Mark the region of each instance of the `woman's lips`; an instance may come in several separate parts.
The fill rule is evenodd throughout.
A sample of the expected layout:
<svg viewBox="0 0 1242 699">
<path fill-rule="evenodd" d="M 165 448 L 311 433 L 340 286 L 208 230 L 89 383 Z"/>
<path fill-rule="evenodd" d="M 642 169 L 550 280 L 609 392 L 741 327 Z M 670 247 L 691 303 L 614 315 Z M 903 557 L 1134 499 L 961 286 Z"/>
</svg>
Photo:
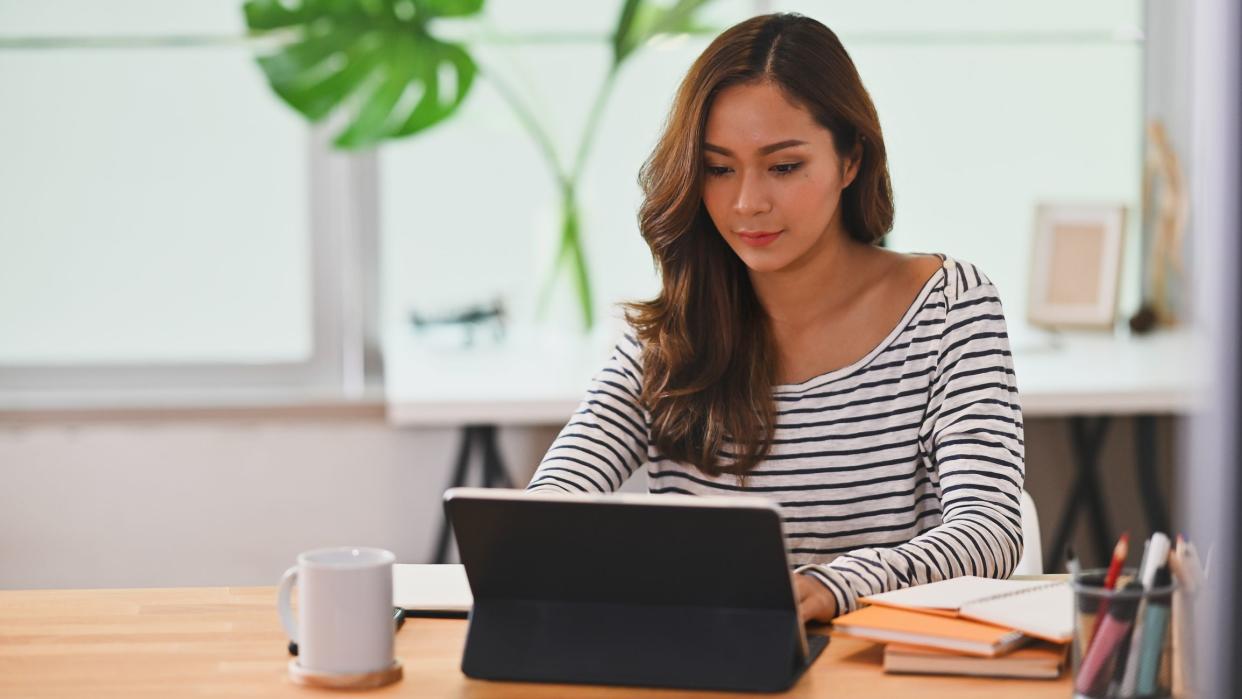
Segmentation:
<svg viewBox="0 0 1242 699">
<path fill-rule="evenodd" d="M 751 246 L 758 247 L 766 246 L 774 241 L 780 235 L 782 231 L 769 232 L 759 231 L 753 232 L 739 232 L 738 235 L 743 242 Z"/>
</svg>

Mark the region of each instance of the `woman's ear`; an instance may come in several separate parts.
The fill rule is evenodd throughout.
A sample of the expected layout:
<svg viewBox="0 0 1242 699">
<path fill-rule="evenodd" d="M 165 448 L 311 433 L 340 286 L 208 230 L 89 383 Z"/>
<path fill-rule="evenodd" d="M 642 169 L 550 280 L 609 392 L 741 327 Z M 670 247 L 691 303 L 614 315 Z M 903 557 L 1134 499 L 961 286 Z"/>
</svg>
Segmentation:
<svg viewBox="0 0 1242 699">
<path fill-rule="evenodd" d="M 863 151 L 861 142 L 856 142 L 853 147 L 849 156 L 843 161 L 842 189 L 849 187 L 852 183 L 857 175 L 863 155 Z"/>
</svg>

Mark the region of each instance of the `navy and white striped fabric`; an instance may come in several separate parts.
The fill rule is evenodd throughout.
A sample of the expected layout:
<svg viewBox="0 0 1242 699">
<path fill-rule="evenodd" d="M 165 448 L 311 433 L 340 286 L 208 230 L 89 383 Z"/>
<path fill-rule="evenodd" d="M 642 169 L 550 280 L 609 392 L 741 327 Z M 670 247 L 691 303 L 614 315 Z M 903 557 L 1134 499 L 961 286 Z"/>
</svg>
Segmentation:
<svg viewBox="0 0 1242 699">
<path fill-rule="evenodd" d="M 943 262 L 888 337 L 858 362 L 798 384 L 774 387 L 778 418 L 770 454 L 740 485 L 738 476 L 708 477 L 687 464 L 665 460 L 648 441 L 649 415 L 640 405 L 641 354 L 635 339 L 628 334 L 596 377 L 583 403 L 552 445 L 528 487 L 528 491 L 614 492 L 638 467 L 646 467 L 652 493 L 751 495 L 777 502 L 782 513 L 790 561 L 797 570 L 815 576 L 835 594 L 840 612 L 855 610 L 858 597 L 960 575 L 1008 577 L 1021 555 L 1020 495 L 1024 478 L 1023 424 L 1003 312 L 995 286 L 970 264 L 942 256 Z"/>
</svg>

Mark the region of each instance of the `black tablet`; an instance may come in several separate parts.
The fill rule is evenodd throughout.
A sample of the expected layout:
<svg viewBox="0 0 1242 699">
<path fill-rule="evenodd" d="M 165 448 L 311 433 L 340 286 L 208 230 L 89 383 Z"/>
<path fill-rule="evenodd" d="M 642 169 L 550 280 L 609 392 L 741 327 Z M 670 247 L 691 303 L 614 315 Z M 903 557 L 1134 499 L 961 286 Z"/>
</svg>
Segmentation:
<svg viewBox="0 0 1242 699">
<path fill-rule="evenodd" d="M 445 493 L 445 505 L 474 598 L 462 668 L 468 676 L 483 679 L 771 692 L 787 690 L 823 649 L 827 637 L 807 637 L 799 619 L 778 508 L 758 498 L 667 495 L 550 495 L 476 488 L 454 488 Z"/>
</svg>

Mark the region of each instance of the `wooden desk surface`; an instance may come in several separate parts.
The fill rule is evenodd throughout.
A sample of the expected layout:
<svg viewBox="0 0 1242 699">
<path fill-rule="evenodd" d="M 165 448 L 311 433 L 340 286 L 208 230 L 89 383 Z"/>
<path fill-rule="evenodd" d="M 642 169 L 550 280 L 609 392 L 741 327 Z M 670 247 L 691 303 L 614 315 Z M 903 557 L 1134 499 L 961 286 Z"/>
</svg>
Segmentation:
<svg viewBox="0 0 1242 699">
<path fill-rule="evenodd" d="M 169 697 L 188 696 L 327 697 L 333 693 L 295 686 L 287 679 L 285 641 L 276 616 L 274 588 L 192 588 L 172 589 L 0 591 L 0 697 Z M 884 675 L 880 669 L 880 646 L 842 637 L 834 639 L 809 672 L 784 696 L 828 698 L 916 697 L 920 699 L 986 697 L 1068 697 L 1072 693 L 1068 673 L 1055 681 Z M 486 682 L 466 678 L 458 668 L 467 625 L 461 620 L 409 619 L 397 635 L 397 654 L 405 665 L 405 679 L 395 685 L 365 693 L 371 696 L 464 697 L 622 697 L 641 696 L 738 697 L 735 693 L 682 692 L 586 686 Z"/>
</svg>

